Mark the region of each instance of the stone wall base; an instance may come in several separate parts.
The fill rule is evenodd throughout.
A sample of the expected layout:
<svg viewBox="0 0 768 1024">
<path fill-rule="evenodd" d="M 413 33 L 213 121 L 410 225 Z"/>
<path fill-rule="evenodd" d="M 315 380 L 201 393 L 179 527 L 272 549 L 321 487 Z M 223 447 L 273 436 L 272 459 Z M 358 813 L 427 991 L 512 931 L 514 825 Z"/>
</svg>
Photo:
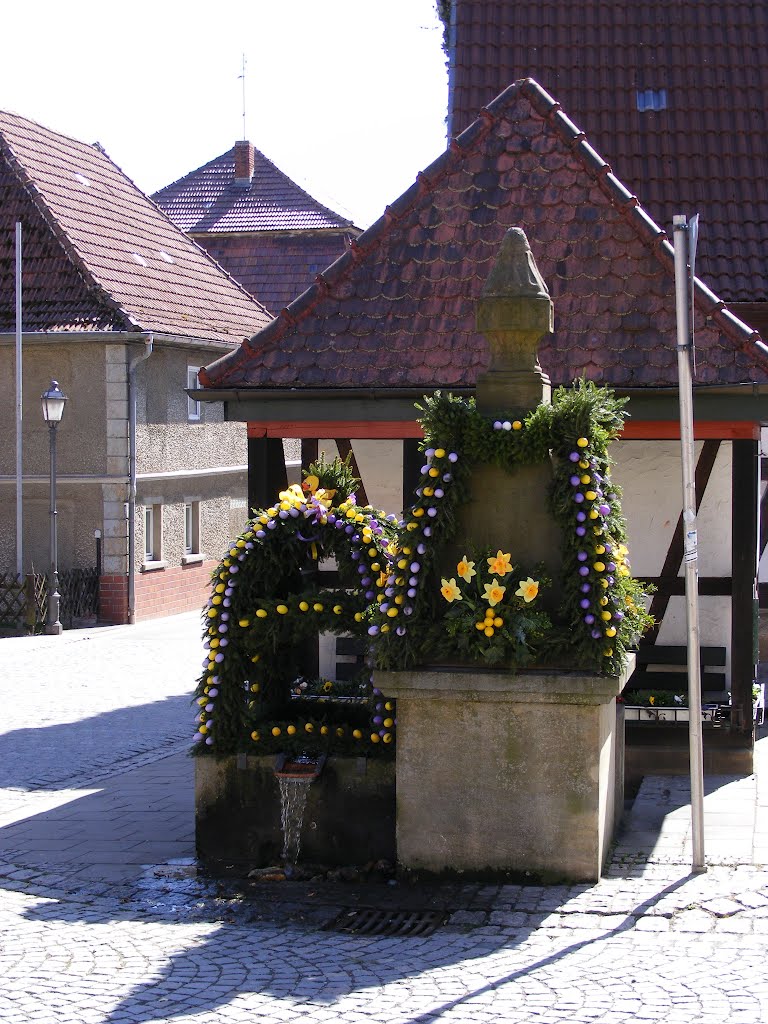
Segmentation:
<svg viewBox="0 0 768 1024">
<path fill-rule="evenodd" d="M 205 867 L 214 873 L 242 873 L 252 868 L 280 864 L 283 845 L 279 783 L 274 774 L 275 756 L 234 755 L 221 758 L 203 755 L 196 758 L 195 787 L 197 856 Z M 363 865 L 380 859 L 395 861 L 395 763 L 354 757 L 328 757 L 319 777 L 309 785 L 301 838 L 299 862 L 331 866 Z"/>
<path fill-rule="evenodd" d="M 397 856 L 399 868 L 427 874 L 458 872 L 480 876 L 502 874 L 533 877 L 542 881 L 599 879 L 617 818 L 616 762 L 618 753 L 615 698 L 627 679 L 541 671 L 516 674 L 489 671 L 445 669 L 376 674 L 376 686 L 398 701 L 397 802 Z"/>
</svg>

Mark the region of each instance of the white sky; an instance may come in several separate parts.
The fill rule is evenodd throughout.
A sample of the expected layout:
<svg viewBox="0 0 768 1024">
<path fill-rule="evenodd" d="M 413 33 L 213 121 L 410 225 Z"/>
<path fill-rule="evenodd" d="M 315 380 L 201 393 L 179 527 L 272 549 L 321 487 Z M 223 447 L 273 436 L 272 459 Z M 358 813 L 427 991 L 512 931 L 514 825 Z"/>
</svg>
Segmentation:
<svg viewBox="0 0 768 1024">
<path fill-rule="evenodd" d="M 243 135 L 242 55 L 246 55 L 246 134 L 252 143 L 313 195 L 366 228 L 445 147 L 447 80 L 440 25 L 433 0 L 234 0 L 219 3 L 172 0 L 130 0 L 126 4 L 91 0 L 30 0 L 7 6 L 2 15 L 3 54 L 0 63 L 0 107 L 87 142 L 99 141 L 113 159 L 148 195 L 227 150 Z"/>
</svg>

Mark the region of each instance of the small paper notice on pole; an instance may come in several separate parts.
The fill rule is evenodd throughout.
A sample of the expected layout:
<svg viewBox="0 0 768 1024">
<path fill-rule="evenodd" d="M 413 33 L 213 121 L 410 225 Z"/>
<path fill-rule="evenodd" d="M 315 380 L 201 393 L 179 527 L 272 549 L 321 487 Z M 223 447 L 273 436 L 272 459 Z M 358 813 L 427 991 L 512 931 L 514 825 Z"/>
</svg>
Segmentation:
<svg viewBox="0 0 768 1024">
<path fill-rule="evenodd" d="M 694 528 L 686 531 L 685 538 L 685 545 L 684 562 L 692 562 L 697 560 L 697 530 Z"/>
</svg>

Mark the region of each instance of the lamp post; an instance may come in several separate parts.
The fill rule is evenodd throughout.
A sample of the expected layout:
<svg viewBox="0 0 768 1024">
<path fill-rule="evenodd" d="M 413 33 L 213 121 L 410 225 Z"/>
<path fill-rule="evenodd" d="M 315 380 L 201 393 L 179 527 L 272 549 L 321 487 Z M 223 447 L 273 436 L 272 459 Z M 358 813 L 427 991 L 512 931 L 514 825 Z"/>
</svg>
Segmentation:
<svg viewBox="0 0 768 1024">
<path fill-rule="evenodd" d="M 52 380 L 48 389 L 41 397 L 43 417 L 49 429 L 50 459 L 50 566 L 48 582 L 48 604 L 45 629 L 45 634 L 58 635 L 64 631 L 59 619 L 60 599 L 58 584 L 57 522 L 56 491 L 56 429 L 62 417 L 67 397 L 62 393 L 56 380 Z"/>
</svg>

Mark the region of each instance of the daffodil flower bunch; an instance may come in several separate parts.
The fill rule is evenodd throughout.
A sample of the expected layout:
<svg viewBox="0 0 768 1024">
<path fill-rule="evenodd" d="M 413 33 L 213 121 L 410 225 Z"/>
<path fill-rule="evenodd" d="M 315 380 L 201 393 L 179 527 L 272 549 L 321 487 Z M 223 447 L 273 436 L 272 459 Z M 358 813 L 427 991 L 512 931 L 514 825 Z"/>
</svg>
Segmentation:
<svg viewBox="0 0 768 1024">
<path fill-rule="evenodd" d="M 445 610 L 445 621 L 451 656 L 479 658 L 488 663 L 516 665 L 535 657 L 535 649 L 551 629 L 550 617 L 537 606 L 542 585 L 549 583 L 538 567 L 536 577 L 512 564 L 511 554 L 498 549 L 494 555 L 490 550 L 472 559 L 465 552 L 456 565 L 456 575 L 440 579 L 440 594 L 449 607 Z"/>
</svg>

